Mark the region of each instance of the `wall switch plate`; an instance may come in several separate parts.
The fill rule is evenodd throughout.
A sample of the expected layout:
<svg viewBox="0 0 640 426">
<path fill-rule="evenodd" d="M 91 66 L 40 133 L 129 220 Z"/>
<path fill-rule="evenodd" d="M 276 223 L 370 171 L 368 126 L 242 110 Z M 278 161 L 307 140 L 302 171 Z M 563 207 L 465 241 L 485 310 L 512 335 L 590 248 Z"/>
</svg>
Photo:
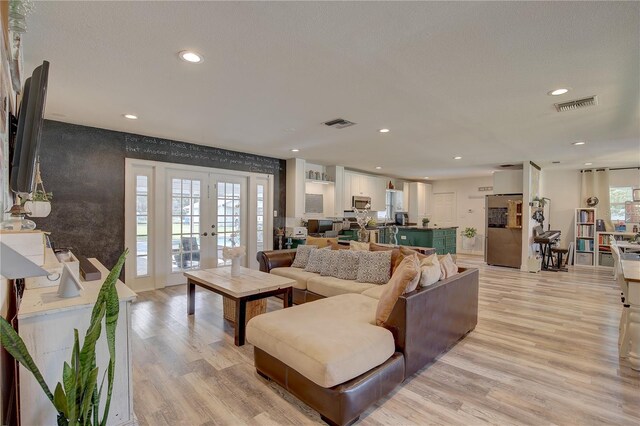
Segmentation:
<svg viewBox="0 0 640 426">
<path fill-rule="evenodd" d="M 401 235 L 400 238 L 402 240 L 406 240 L 407 238 L 407 236 L 403 235 Z"/>
<path fill-rule="evenodd" d="M 273 212 L 273 217 L 278 217 L 278 212 L 279 211 L 275 210 Z"/>
</svg>

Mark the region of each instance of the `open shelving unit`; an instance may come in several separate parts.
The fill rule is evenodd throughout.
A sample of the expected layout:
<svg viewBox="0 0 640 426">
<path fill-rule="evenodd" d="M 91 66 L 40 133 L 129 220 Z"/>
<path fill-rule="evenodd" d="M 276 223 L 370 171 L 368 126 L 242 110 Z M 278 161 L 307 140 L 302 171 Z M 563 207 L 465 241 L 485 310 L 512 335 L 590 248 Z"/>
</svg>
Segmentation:
<svg viewBox="0 0 640 426">
<path fill-rule="evenodd" d="M 610 248 L 611 240 L 614 239 L 617 241 L 630 241 L 635 237 L 636 233 L 630 232 L 610 232 L 600 231 L 596 233 L 596 241 L 597 241 L 595 257 L 596 266 L 613 267 L 613 259 Z"/>
<path fill-rule="evenodd" d="M 577 208 L 575 211 L 575 259 L 574 264 L 577 266 L 595 266 L 596 237 L 595 226 L 596 208 Z"/>
</svg>

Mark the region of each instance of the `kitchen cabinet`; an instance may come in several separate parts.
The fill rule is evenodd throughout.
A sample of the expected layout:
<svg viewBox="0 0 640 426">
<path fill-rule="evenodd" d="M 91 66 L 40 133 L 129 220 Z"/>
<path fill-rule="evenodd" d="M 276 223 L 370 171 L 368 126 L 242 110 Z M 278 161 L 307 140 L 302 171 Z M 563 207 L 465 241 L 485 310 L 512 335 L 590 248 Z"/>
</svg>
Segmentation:
<svg viewBox="0 0 640 426">
<path fill-rule="evenodd" d="M 352 196 L 366 196 L 371 198 L 371 211 L 384 211 L 386 207 L 386 178 L 345 171 L 344 174 L 344 185 L 343 183 L 344 193 L 343 200 L 345 209 L 352 207 Z"/>
<path fill-rule="evenodd" d="M 409 194 L 408 199 L 408 206 L 409 222 L 419 224 L 421 224 L 422 219 L 426 217 L 430 217 L 432 213 L 432 185 L 430 184 L 419 182 L 410 182 L 408 185 L 408 190 Z"/>
<path fill-rule="evenodd" d="M 449 253 L 456 254 L 456 246 L 457 228 L 451 228 L 433 229 L 416 227 L 414 228 L 398 228 L 397 241 L 399 245 L 423 247 L 432 248 L 436 249 L 437 255 L 443 255 Z"/>
</svg>

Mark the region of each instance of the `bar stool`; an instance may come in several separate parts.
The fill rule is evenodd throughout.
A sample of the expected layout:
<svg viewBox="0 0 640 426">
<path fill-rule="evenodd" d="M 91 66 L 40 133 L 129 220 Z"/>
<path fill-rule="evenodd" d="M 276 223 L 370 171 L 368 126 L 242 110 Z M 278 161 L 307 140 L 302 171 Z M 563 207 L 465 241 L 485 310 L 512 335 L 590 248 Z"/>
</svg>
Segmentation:
<svg viewBox="0 0 640 426">
<path fill-rule="evenodd" d="M 567 271 L 567 268 L 563 268 L 562 265 L 563 255 L 568 254 L 568 249 L 554 247 L 550 249 L 552 254 L 556 254 L 557 261 L 556 265 L 556 269 L 560 270 Z"/>
</svg>

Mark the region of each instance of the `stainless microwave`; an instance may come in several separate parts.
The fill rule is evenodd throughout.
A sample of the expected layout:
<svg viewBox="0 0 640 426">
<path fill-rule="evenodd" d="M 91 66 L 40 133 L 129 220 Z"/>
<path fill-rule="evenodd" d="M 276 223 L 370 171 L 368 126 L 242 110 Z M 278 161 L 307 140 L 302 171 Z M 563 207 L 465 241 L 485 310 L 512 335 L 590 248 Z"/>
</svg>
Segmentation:
<svg viewBox="0 0 640 426">
<path fill-rule="evenodd" d="M 352 207 L 353 207 L 360 210 L 366 209 L 370 209 L 371 207 L 371 199 L 370 197 L 362 196 L 353 196 L 352 199 Z"/>
</svg>

